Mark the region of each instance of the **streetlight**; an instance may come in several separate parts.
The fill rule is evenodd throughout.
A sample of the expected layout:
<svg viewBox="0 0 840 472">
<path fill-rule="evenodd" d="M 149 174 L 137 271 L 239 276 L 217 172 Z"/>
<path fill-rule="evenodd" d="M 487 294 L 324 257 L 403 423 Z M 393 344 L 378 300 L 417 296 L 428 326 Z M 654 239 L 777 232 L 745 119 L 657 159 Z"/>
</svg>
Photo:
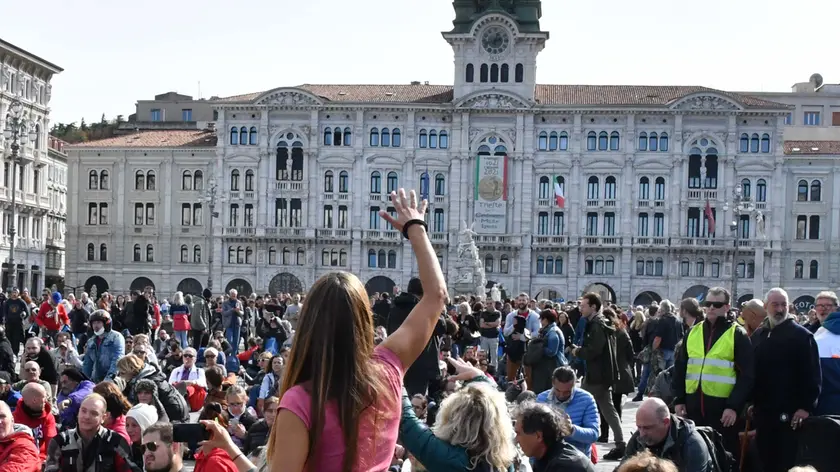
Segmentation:
<svg viewBox="0 0 840 472">
<path fill-rule="evenodd" d="M 217 183 L 214 177 L 211 177 L 208 181 L 208 186 L 206 191 L 205 200 L 208 204 L 210 218 L 208 218 L 209 223 L 208 240 L 208 271 L 207 288 L 212 291 L 213 281 L 213 273 L 212 269 L 214 249 L 213 248 L 213 219 L 219 217 L 219 213 L 215 211 L 217 199 L 219 199 Z"/>
<path fill-rule="evenodd" d="M 15 98 L 9 106 L 9 115 L 3 135 L 6 141 L 11 141 L 9 145 L 11 152 L 8 157 L 12 164 L 11 168 L 12 178 L 11 192 L 12 196 L 12 212 L 9 233 L 11 237 L 9 259 L 10 272 L 9 277 L 9 291 L 17 285 L 17 266 L 15 260 L 16 230 L 15 225 L 17 214 L 16 188 L 17 166 L 25 166 L 28 162 L 20 152 L 21 146 L 25 146 L 28 141 L 34 141 L 38 138 L 35 124 L 26 120 L 24 116 L 23 104 Z"/>
<path fill-rule="evenodd" d="M 734 245 L 732 265 L 732 298 L 735 302 L 736 308 L 740 308 L 737 304 L 738 297 L 737 294 L 738 285 L 737 262 L 739 254 L 740 244 L 740 237 L 739 224 L 742 215 L 752 215 L 756 210 L 755 205 L 749 196 L 743 196 L 742 187 L 739 185 L 735 188 L 732 200 L 732 205 L 734 221 L 730 222 L 729 227 L 734 235 Z M 723 207 L 724 211 L 728 211 L 729 206 L 729 202 L 725 202 Z"/>
</svg>

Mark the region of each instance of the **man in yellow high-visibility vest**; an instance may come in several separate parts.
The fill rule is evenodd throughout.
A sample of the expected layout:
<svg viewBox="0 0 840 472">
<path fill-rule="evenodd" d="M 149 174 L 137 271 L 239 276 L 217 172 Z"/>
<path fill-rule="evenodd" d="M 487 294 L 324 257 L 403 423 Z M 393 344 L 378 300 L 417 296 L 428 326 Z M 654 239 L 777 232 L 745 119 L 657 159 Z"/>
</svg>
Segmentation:
<svg viewBox="0 0 840 472">
<path fill-rule="evenodd" d="M 685 338 L 676 356 L 672 384 L 675 396 L 675 414 L 691 419 L 698 425 L 712 427 L 721 433 L 728 450 L 734 454 L 738 454 L 738 429 L 734 427 L 739 416 L 744 413 L 745 405 L 752 392 L 754 380 L 754 357 L 752 345 L 744 329 L 727 316 L 730 309 L 730 293 L 722 287 L 710 288 L 703 303 L 706 310 L 706 320 L 693 326 Z"/>
</svg>

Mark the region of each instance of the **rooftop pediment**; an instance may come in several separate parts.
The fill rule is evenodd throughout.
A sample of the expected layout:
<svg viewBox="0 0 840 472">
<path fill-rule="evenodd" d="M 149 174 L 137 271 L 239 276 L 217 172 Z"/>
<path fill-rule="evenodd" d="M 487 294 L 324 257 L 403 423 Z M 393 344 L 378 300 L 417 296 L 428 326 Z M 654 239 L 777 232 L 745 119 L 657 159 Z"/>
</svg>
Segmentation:
<svg viewBox="0 0 840 472">
<path fill-rule="evenodd" d="M 509 92 L 495 91 L 481 91 L 468 95 L 455 104 L 456 107 L 476 110 L 491 110 L 522 109 L 531 108 L 532 104 L 525 98 Z"/>
<path fill-rule="evenodd" d="M 698 92 L 674 100 L 668 107 L 673 110 L 694 111 L 740 111 L 745 109 L 744 105 L 726 96 L 709 92 Z"/>
<path fill-rule="evenodd" d="M 272 90 L 264 93 L 255 98 L 253 103 L 257 105 L 266 105 L 294 107 L 305 106 L 318 106 L 323 104 L 323 101 L 314 95 L 301 89 L 284 87 Z"/>
</svg>

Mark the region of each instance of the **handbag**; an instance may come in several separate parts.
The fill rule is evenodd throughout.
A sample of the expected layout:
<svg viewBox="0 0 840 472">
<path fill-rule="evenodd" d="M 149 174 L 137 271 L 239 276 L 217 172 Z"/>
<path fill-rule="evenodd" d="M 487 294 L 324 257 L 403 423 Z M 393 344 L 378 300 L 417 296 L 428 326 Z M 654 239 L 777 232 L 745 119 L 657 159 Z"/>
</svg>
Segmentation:
<svg viewBox="0 0 840 472">
<path fill-rule="evenodd" d="M 527 345 L 523 360 L 523 364 L 527 366 L 532 366 L 537 364 L 544 356 L 544 350 L 546 342 L 546 338 L 540 337 L 531 340 Z"/>
</svg>

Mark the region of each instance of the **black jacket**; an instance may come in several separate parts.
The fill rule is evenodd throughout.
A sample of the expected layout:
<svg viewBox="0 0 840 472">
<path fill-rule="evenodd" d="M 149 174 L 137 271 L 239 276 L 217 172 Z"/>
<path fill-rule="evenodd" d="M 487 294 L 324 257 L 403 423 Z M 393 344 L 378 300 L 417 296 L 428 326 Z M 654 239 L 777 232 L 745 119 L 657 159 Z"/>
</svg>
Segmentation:
<svg viewBox="0 0 840 472">
<path fill-rule="evenodd" d="M 534 460 L 532 467 L 533 472 L 595 472 L 595 468 L 589 458 L 584 456 L 577 448 L 562 440 L 553 445 L 542 458 Z"/>
<path fill-rule="evenodd" d="M 588 320 L 584 333 L 583 346 L 579 348 L 575 356 L 586 361 L 586 383 L 594 385 L 613 386 L 619 378 L 617 356 L 616 329 L 610 320 L 599 313 Z"/>
<path fill-rule="evenodd" d="M 15 362 L 15 356 L 11 347 L 10 341 L 6 337 L 5 332 L 0 335 L 0 370 L 9 373 L 14 378 L 16 377 Z"/>
<path fill-rule="evenodd" d="M 431 338 L 425 349 L 405 373 L 405 378 L 409 379 L 416 378 L 427 379 L 436 377 L 439 372 L 440 343 L 437 338 L 444 335 L 446 327 L 444 321 L 440 317 Z M 418 296 L 408 293 L 402 293 L 395 297 L 387 318 L 386 330 L 390 335 L 399 328 L 419 301 Z"/>
<path fill-rule="evenodd" d="M 672 387 L 675 405 L 685 405 L 688 411 L 702 411 L 704 415 L 708 412 L 711 416 L 719 416 L 722 411 L 729 408 L 741 414 L 752 392 L 755 379 L 755 363 L 753 347 L 744 329 L 738 326 L 735 333 L 734 348 L 735 367 L 737 374 L 735 386 L 728 398 L 719 398 L 702 395 L 702 383 L 695 394 L 686 395 L 686 374 L 688 362 L 687 346 L 689 334 L 685 336 L 684 341 L 679 346 L 679 351 L 676 353 L 672 379 Z M 705 352 L 709 350 L 732 325 L 735 321 L 722 317 L 718 317 L 714 325 L 707 319 L 703 321 L 703 329 Z"/>
<path fill-rule="evenodd" d="M 655 456 L 674 462 L 680 472 L 715 472 L 714 464 L 704 438 L 696 430 L 693 422 L 678 417 L 674 415 L 670 415 L 671 426 L 665 440 L 658 453 L 651 451 Z M 639 453 L 650 449 L 640 441 L 638 430 L 631 437 L 627 445 L 622 463 Z"/>
<path fill-rule="evenodd" d="M 87 332 L 88 328 L 89 312 L 83 307 L 79 308 L 73 308 L 68 315 L 70 322 L 71 331 L 73 334 L 80 335 Z"/>
<path fill-rule="evenodd" d="M 374 322 L 376 327 L 380 326 L 384 326 L 387 328 L 389 323 L 388 319 L 391 308 L 389 301 L 384 299 L 378 299 L 374 304 L 372 310 L 374 314 Z M 388 331 L 389 335 L 391 332 L 389 329 Z"/>
<path fill-rule="evenodd" d="M 254 450 L 267 444 L 268 439 L 271 429 L 264 419 L 260 419 L 249 428 L 243 441 L 243 451 L 246 455 L 250 455 Z"/>
<path fill-rule="evenodd" d="M 617 381 L 614 385 L 614 393 L 629 394 L 635 392 L 635 385 L 634 374 L 636 361 L 631 339 L 626 330 L 616 330 L 616 356 L 619 375 Z"/>
<path fill-rule="evenodd" d="M 41 369 L 40 379 L 47 382 L 52 385 L 58 383 L 59 379 L 56 363 L 56 361 L 52 354 L 47 350 L 45 346 L 42 346 L 39 353 L 33 358 L 24 355 L 24 359 L 21 360 L 21 365 L 30 360 L 37 362 Z"/>
</svg>

